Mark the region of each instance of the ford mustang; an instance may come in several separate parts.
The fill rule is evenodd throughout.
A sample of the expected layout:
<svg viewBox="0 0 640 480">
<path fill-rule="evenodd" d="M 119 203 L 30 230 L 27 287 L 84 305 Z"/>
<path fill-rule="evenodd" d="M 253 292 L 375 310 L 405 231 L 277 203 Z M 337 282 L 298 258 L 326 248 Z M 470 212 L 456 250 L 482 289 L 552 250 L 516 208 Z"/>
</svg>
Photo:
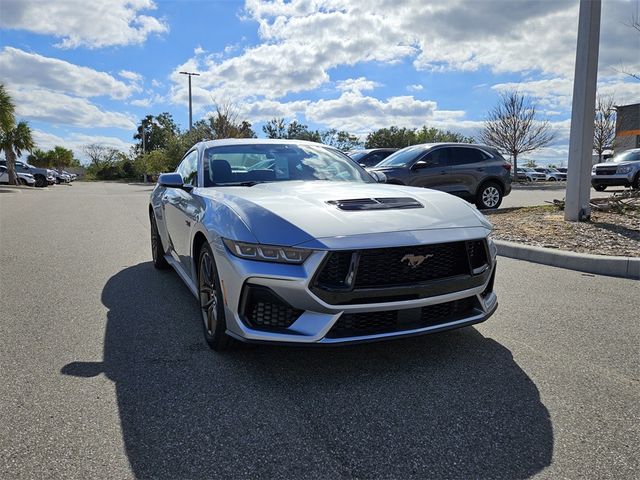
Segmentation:
<svg viewBox="0 0 640 480">
<path fill-rule="evenodd" d="M 493 288 L 496 265 L 496 249 L 490 237 L 491 223 L 469 203 L 446 193 L 421 188 L 386 184 L 382 174 L 368 172 L 336 149 L 320 144 L 294 140 L 238 139 L 200 142 L 188 151 L 174 173 L 161 174 L 149 200 L 153 264 L 159 269 L 173 267 L 200 303 L 204 337 L 213 350 L 226 349 L 235 341 L 313 345 L 356 343 L 437 332 L 482 322 L 494 313 L 498 303 Z"/>
</svg>

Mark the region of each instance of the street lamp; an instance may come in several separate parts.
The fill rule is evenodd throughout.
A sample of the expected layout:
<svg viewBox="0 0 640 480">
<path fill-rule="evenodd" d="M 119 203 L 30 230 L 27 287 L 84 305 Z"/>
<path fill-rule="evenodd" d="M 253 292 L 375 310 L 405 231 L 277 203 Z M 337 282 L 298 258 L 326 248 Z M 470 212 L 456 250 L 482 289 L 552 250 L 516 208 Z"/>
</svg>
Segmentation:
<svg viewBox="0 0 640 480">
<path fill-rule="evenodd" d="M 188 76 L 189 99 L 189 130 L 193 129 L 192 128 L 192 98 L 191 81 L 191 77 L 194 76 L 200 76 L 200 74 L 198 73 L 182 71 L 180 73 Z"/>
</svg>

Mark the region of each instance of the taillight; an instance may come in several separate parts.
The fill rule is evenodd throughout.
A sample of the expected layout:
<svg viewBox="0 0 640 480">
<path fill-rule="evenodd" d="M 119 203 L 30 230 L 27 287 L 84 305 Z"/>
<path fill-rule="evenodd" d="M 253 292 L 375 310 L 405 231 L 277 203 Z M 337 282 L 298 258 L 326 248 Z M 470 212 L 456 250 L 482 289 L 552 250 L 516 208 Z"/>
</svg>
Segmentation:
<svg viewBox="0 0 640 480">
<path fill-rule="evenodd" d="M 503 163 L 503 168 L 504 168 L 509 172 L 511 171 L 512 165 L 509 163 L 505 163 L 504 165 Z"/>
</svg>

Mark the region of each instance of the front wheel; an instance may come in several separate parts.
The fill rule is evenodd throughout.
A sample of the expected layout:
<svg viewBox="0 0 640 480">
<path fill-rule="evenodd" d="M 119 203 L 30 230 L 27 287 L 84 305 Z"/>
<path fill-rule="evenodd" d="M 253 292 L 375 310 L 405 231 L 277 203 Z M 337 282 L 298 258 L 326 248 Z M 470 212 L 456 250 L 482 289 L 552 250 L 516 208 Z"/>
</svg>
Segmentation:
<svg viewBox="0 0 640 480">
<path fill-rule="evenodd" d="M 640 172 L 636 174 L 634 181 L 632 185 L 632 188 L 636 190 L 640 190 Z"/>
<path fill-rule="evenodd" d="M 42 188 L 47 186 L 48 184 L 47 179 L 42 175 L 35 175 L 35 181 L 36 179 L 35 186 L 41 188 Z"/>
<path fill-rule="evenodd" d="M 233 344 L 233 339 L 226 334 L 226 321 L 221 287 L 213 254 L 208 244 L 205 243 L 202 247 L 200 252 L 198 266 L 198 288 L 202 319 L 203 319 L 203 332 L 207 343 L 211 349 L 219 351 L 228 349 Z"/>
<path fill-rule="evenodd" d="M 482 185 L 477 194 L 476 199 L 476 206 L 480 209 L 495 209 L 499 207 L 502 201 L 503 195 L 502 187 L 497 182 L 489 182 Z"/>
<path fill-rule="evenodd" d="M 162 245 L 162 241 L 158 231 L 155 215 L 152 213 L 150 214 L 151 232 L 151 245 L 153 262 L 155 269 L 167 269 L 169 265 L 165 257 L 164 249 Z"/>
<path fill-rule="evenodd" d="M 594 185 L 593 187 L 596 191 L 601 192 L 605 190 L 606 188 L 606 186 L 604 185 Z"/>
</svg>

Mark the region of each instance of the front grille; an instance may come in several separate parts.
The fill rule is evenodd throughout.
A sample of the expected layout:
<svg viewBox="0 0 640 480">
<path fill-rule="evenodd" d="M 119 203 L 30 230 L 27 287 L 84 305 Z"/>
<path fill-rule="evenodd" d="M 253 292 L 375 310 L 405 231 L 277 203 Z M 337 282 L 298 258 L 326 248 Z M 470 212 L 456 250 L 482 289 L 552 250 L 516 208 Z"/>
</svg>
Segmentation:
<svg viewBox="0 0 640 480">
<path fill-rule="evenodd" d="M 362 250 L 355 283 L 355 288 L 364 288 L 412 284 L 469 273 L 469 266 L 464 242 L 409 247 Z M 422 263 L 414 267 L 411 266 L 412 261 L 417 262 L 421 259 Z"/>
<path fill-rule="evenodd" d="M 349 314 L 343 314 L 334 325 L 327 335 L 328 338 L 341 338 L 390 333 L 436 326 L 447 323 L 465 319 L 480 314 L 477 308 L 477 301 L 475 297 L 469 297 L 464 299 L 412 309 Z"/>
<path fill-rule="evenodd" d="M 291 326 L 303 312 L 292 307 L 268 288 L 254 285 L 247 285 L 245 289 L 242 311 L 244 319 L 252 328 L 265 329 L 278 329 L 287 328 Z"/>
<path fill-rule="evenodd" d="M 458 242 L 439 244 L 364 250 L 359 251 L 359 260 L 353 287 L 357 289 L 417 284 L 418 283 L 461 275 L 470 274 L 470 260 L 473 267 L 488 263 L 483 240 L 469 242 Z M 330 253 L 317 278 L 317 284 L 321 287 L 340 288 L 345 286 L 349 272 L 353 251 L 341 251 Z"/>
<path fill-rule="evenodd" d="M 599 175 L 612 175 L 616 174 L 617 168 L 618 167 L 597 167 L 596 170 L 596 174 Z"/>
</svg>

